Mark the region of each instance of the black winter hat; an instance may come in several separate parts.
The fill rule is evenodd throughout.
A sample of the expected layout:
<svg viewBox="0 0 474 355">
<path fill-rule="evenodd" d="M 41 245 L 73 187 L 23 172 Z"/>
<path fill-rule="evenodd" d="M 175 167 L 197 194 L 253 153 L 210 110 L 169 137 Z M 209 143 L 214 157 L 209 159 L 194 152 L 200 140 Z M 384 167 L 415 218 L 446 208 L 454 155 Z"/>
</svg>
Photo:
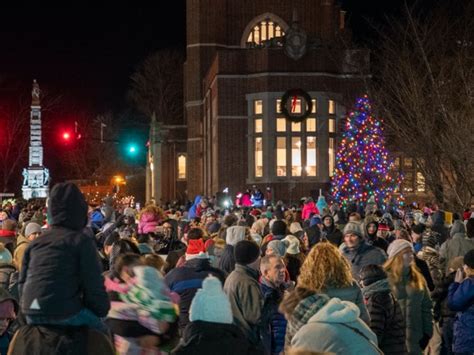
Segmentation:
<svg viewBox="0 0 474 355">
<path fill-rule="evenodd" d="M 243 265 L 247 265 L 252 263 L 258 259 L 260 252 L 260 250 L 258 246 L 255 242 L 246 240 L 242 240 L 237 243 L 234 248 L 234 256 L 236 263 Z"/>
<path fill-rule="evenodd" d="M 469 268 L 474 269 L 474 249 L 472 249 L 464 255 L 464 264 L 468 266 Z"/>
<path fill-rule="evenodd" d="M 287 235 L 286 230 L 287 232 L 287 226 L 285 222 L 281 220 L 277 220 L 273 222 L 271 229 L 271 233 L 274 235 Z"/>
<path fill-rule="evenodd" d="M 412 231 L 416 234 L 420 235 L 425 231 L 426 227 L 425 225 L 420 223 L 421 224 L 418 224 L 412 227 Z"/>
<path fill-rule="evenodd" d="M 371 265 L 367 265 L 362 268 L 359 275 L 360 277 L 361 282 L 362 280 L 364 286 L 368 286 L 373 283 L 380 280 L 388 278 L 387 277 L 387 275 L 382 266 L 371 264 Z"/>
</svg>

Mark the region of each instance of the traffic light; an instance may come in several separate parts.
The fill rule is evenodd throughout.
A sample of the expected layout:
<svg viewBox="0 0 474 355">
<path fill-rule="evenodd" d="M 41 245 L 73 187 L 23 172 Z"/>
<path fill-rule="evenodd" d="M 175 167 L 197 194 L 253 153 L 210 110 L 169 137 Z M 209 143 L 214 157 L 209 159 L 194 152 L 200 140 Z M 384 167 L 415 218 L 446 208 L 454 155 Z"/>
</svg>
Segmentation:
<svg viewBox="0 0 474 355">
<path fill-rule="evenodd" d="M 67 131 L 66 131 L 64 132 L 63 132 L 61 136 L 63 141 L 63 142 L 68 143 L 71 141 L 71 137 L 72 137 L 71 133 Z"/>
</svg>

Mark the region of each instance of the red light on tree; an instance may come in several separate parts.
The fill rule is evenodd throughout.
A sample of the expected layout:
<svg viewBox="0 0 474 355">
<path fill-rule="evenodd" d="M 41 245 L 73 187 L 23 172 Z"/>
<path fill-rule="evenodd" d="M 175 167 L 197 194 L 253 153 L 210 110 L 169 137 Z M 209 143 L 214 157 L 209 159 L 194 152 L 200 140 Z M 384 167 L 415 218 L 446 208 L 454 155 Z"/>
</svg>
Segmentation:
<svg viewBox="0 0 474 355">
<path fill-rule="evenodd" d="M 71 136 L 69 132 L 64 132 L 62 135 L 63 140 L 68 141 L 70 140 Z"/>
</svg>

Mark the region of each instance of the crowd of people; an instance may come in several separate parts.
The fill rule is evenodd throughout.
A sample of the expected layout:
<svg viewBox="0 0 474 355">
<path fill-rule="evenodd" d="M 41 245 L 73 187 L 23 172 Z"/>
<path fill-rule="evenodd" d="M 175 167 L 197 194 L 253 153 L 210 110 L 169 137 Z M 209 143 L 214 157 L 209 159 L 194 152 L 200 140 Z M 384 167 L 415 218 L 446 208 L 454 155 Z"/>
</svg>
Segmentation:
<svg viewBox="0 0 474 355">
<path fill-rule="evenodd" d="M 323 196 L 316 201 L 308 197 L 295 206 L 253 204 L 250 193 L 239 206 L 220 208 L 214 200 L 199 196 L 187 206 L 157 206 L 150 202 L 139 211 L 130 206 L 118 206 L 112 198 L 106 198 L 100 206 L 89 205 L 75 184 L 63 183 L 54 186 L 45 205 L 38 201 L 27 204 L 6 204 L 0 212 L 0 354 L 31 354 L 34 347 L 50 349 L 41 353 L 58 353 L 59 343 L 83 349 L 82 353 L 155 354 L 474 354 L 474 212 L 468 209 L 454 214 L 452 223 L 447 223 L 444 212 L 432 206 L 421 209 L 414 205 L 401 209 L 379 205 L 372 197 L 366 205 L 352 204 L 343 208 L 334 203 L 328 205 Z"/>
</svg>

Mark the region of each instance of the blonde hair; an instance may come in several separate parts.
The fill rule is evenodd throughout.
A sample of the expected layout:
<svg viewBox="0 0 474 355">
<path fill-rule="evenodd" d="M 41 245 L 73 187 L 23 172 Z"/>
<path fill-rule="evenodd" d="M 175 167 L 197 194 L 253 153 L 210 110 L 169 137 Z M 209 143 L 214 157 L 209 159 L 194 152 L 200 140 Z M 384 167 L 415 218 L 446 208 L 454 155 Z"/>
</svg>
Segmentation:
<svg viewBox="0 0 474 355">
<path fill-rule="evenodd" d="M 350 286 L 353 281 L 350 265 L 345 258 L 335 246 L 329 242 L 320 242 L 311 249 L 302 266 L 300 272 L 297 282 L 298 286 L 318 293 L 329 287 L 341 288 Z"/>
<path fill-rule="evenodd" d="M 403 254 L 404 253 L 400 252 L 394 256 L 386 261 L 383 267 L 387 273 L 390 282 L 392 286 L 394 286 L 402 281 L 403 273 Z M 415 289 L 422 290 L 427 287 L 425 278 L 413 262 L 410 264 L 409 279 L 408 285 Z"/>
</svg>

